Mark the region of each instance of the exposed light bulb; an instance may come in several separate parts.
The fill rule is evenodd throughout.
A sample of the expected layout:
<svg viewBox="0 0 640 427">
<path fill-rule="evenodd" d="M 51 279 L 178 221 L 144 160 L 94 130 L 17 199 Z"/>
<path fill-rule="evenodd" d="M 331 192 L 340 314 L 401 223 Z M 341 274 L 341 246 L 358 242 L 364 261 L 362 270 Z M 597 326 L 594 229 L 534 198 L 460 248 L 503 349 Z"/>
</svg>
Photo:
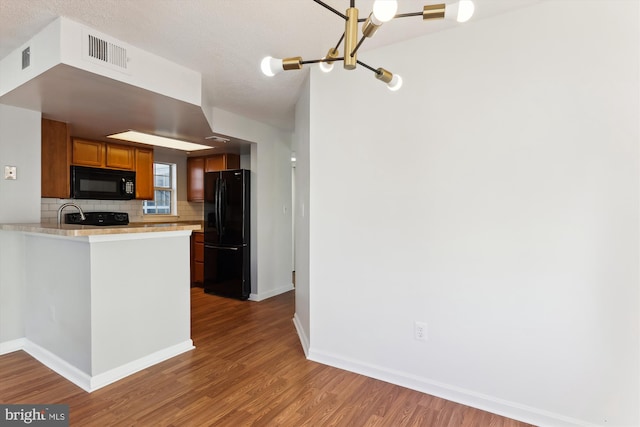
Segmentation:
<svg viewBox="0 0 640 427">
<path fill-rule="evenodd" d="M 392 91 L 396 91 L 400 89 L 402 87 L 403 81 L 400 75 L 394 74 L 391 80 L 387 85 L 388 89 Z"/>
<path fill-rule="evenodd" d="M 319 63 L 319 66 L 322 71 L 326 73 L 330 72 L 333 68 L 335 58 L 339 57 L 339 52 L 337 48 L 334 47 L 329 49 L 325 57 L 321 58 L 326 61 L 324 61 Z"/>
<path fill-rule="evenodd" d="M 461 1 L 446 6 L 445 18 L 455 20 L 461 23 L 468 21 L 473 15 L 475 10 L 474 4 L 472 0 L 459 0 Z"/>
<path fill-rule="evenodd" d="M 274 58 L 270 56 L 266 56 L 261 62 L 261 71 L 267 76 L 271 77 L 277 74 L 283 70 L 282 60 L 280 59 Z"/>
<path fill-rule="evenodd" d="M 377 20 L 381 22 L 381 23 L 390 21 L 396 14 L 398 6 L 397 0 L 375 0 L 373 7 L 373 14 Z"/>
<path fill-rule="evenodd" d="M 458 15 L 456 20 L 459 22 L 465 22 L 469 20 L 474 14 L 475 8 L 473 1 L 469 0 L 461 0 L 460 2 Z"/>
<path fill-rule="evenodd" d="M 388 89 L 393 90 L 391 91 L 396 91 L 400 89 L 402 85 L 402 79 L 398 74 L 393 74 L 387 70 L 383 68 L 378 68 L 375 72 L 375 78 L 382 81 L 387 84 Z"/>
<path fill-rule="evenodd" d="M 325 62 L 320 62 L 319 65 L 320 70 L 326 73 L 331 72 L 334 66 L 334 64 L 333 63 Z M 326 57 L 325 57 L 321 59 L 326 59 Z"/>
</svg>

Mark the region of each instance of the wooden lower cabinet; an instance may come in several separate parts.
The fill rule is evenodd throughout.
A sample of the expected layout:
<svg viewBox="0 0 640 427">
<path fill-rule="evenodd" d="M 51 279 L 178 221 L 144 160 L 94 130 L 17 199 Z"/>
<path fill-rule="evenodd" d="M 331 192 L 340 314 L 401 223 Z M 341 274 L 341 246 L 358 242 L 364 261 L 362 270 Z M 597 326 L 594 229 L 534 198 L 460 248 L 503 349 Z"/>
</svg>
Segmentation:
<svg viewBox="0 0 640 427">
<path fill-rule="evenodd" d="M 191 282 L 196 285 L 204 283 L 204 232 L 193 232 L 191 238 Z"/>
</svg>

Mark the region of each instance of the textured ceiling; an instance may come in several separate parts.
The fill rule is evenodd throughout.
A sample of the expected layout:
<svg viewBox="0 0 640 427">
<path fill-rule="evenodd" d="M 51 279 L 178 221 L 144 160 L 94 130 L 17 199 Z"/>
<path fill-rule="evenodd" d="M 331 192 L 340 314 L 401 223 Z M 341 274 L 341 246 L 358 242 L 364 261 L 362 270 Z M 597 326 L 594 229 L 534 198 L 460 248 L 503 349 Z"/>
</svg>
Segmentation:
<svg viewBox="0 0 640 427">
<path fill-rule="evenodd" d="M 0 59 L 23 44 L 58 16 L 64 16 L 129 44 L 200 72 L 203 77 L 204 94 L 212 105 L 284 129 L 292 129 L 294 107 L 302 83 L 308 71 L 283 73 L 273 78 L 262 76 L 259 67 L 260 60 L 267 55 L 278 57 L 301 56 L 305 59 L 316 59 L 324 55 L 329 47 L 335 45 L 344 29 L 344 20 L 311 0 L 0 0 Z M 360 51 L 360 56 L 364 61 L 366 50 L 437 31 L 459 24 L 441 21 L 422 22 L 421 18 L 407 18 L 386 23 L 372 39 L 366 41 Z M 476 20 L 535 3 L 541 0 L 476 0 Z M 399 13 L 421 11 L 425 1 L 400 0 Z M 357 0 L 361 18 L 370 12 L 373 0 Z M 329 5 L 342 12 L 349 6 L 348 0 L 325 0 Z"/>
</svg>

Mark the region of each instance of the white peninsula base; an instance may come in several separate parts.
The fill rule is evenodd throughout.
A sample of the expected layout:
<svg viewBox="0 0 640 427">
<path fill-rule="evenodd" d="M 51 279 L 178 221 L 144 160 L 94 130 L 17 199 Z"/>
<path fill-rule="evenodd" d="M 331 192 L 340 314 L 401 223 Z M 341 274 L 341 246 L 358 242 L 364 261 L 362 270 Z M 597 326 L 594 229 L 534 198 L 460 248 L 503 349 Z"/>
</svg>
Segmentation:
<svg viewBox="0 0 640 427">
<path fill-rule="evenodd" d="M 64 236 L 25 232 L 26 274 L 26 298 L 24 312 L 25 337 L 23 349 L 44 364 L 85 390 L 90 392 L 159 362 L 194 348 L 190 335 L 190 303 L 189 238 L 192 229 L 187 230 L 75 236 Z"/>
</svg>

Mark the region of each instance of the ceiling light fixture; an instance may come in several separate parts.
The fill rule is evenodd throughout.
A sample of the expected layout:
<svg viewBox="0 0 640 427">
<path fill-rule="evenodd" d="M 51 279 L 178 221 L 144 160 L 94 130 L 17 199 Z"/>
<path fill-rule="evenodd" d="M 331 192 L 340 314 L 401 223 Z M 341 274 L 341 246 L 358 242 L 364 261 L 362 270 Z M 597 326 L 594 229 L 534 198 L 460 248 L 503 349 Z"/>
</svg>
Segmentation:
<svg viewBox="0 0 640 427">
<path fill-rule="evenodd" d="M 374 68 L 357 59 L 357 52 L 366 38 L 371 38 L 382 24 L 396 18 L 422 16 L 423 20 L 440 19 L 451 19 L 461 22 L 465 22 L 471 18 L 474 12 L 474 3 L 470 0 L 461 0 L 449 5 L 445 4 L 425 5 L 421 12 L 397 14 L 397 0 L 374 0 L 373 10 L 366 19 L 358 19 L 359 10 L 355 7 L 355 0 L 350 0 L 350 6 L 346 11 L 346 16 L 320 0 L 312 0 L 345 20 L 345 31 L 335 47 L 331 48 L 325 56 L 320 59 L 312 60 L 304 60 L 300 57 L 294 57 L 279 59 L 268 56 L 261 61 L 261 71 L 268 76 L 273 76 L 285 70 L 300 70 L 304 64 L 319 63 L 320 69 L 325 72 L 330 72 L 333 68 L 334 61 L 343 61 L 343 67 L 348 70 L 355 69 L 358 64 L 375 73 L 375 77 L 387 84 L 388 88 L 394 91 L 399 89 L 402 84 L 402 78 L 382 68 Z M 363 35 L 358 42 L 358 23 L 363 23 L 361 30 Z M 344 54 L 340 58 L 338 49 L 344 40 Z"/>
<path fill-rule="evenodd" d="M 180 140 L 129 130 L 127 131 L 106 136 L 109 138 L 117 139 L 150 145 L 186 151 L 193 151 L 209 149 L 213 147 Z"/>
</svg>

